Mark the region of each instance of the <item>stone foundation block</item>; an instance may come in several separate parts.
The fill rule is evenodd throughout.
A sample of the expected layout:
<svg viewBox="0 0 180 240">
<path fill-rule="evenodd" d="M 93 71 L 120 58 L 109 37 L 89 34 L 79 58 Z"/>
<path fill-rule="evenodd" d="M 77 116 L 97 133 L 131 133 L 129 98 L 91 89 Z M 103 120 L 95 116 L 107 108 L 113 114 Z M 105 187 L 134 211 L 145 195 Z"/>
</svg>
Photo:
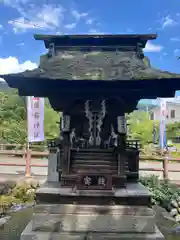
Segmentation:
<svg viewBox="0 0 180 240">
<path fill-rule="evenodd" d="M 159 231 L 156 226 L 155 231 L 155 233 L 106 233 L 73 233 L 61 233 L 47 232 L 43 232 L 35 231 L 37 232 L 32 231 L 32 220 L 27 226 L 23 232 L 21 236 L 20 240 L 86 240 L 121 240 L 119 239 L 126 240 L 130 239 L 137 240 L 164 240 L 164 238 L 160 231 Z"/>
<path fill-rule="evenodd" d="M 155 214 L 153 210 L 146 207 L 124 206 L 103 206 L 71 205 L 49 205 L 37 206 L 35 209 L 35 213 L 32 220 L 32 231 L 51 232 L 108 232 L 130 232 L 155 233 Z"/>
</svg>

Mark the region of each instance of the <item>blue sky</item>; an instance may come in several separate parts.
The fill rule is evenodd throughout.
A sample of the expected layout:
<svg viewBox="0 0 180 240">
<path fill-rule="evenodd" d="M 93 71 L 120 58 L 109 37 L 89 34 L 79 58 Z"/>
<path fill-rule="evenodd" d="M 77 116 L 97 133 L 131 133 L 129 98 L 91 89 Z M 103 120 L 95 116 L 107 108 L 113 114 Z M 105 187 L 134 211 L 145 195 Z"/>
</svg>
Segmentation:
<svg viewBox="0 0 180 240">
<path fill-rule="evenodd" d="M 107 0 L 77 0 L 73 1 L 69 0 L 34 0 L 0 0 L 0 73 L 16 72 L 34 68 L 39 63 L 39 56 L 46 51 L 42 42 L 33 40 L 33 33 L 50 34 L 64 34 L 87 33 L 157 33 L 159 37 L 155 41 L 149 42 L 145 50 L 145 54 L 150 58 L 152 66 L 168 71 L 180 73 L 180 62 L 176 58 L 180 53 L 180 0 L 150 0 L 115 0 L 111 1 Z"/>
</svg>

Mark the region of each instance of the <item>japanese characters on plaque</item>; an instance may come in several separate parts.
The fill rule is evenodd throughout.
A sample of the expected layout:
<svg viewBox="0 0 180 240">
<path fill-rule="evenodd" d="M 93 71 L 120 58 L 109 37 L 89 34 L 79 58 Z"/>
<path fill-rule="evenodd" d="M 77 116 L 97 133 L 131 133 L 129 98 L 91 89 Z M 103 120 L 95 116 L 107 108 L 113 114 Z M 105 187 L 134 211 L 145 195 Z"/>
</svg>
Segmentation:
<svg viewBox="0 0 180 240">
<path fill-rule="evenodd" d="M 90 176 L 92 175 L 88 176 L 84 176 L 83 181 L 83 185 L 86 186 L 93 186 L 106 187 L 107 183 L 107 180 L 105 176 L 100 176 L 94 175 Z"/>
<path fill-rule="evenodd" d="M 27 99 L 27 103 L 28 121 L 28 141 L 31 142 L 37 142 L 44 141 L 44 99 L 42 98 L 32 97 L 28 97 Z"/>
</svg>

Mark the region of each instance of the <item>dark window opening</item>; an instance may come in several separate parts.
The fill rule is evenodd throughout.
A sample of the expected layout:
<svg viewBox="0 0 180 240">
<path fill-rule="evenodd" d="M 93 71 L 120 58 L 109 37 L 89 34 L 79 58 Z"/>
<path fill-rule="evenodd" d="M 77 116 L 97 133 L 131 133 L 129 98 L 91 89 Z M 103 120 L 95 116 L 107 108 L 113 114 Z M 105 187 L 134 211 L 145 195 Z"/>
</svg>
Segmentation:
<svg viewBox="0 0 180 240">
<path fill-rule="evenodd" d="M 171 114 L 170 114 L 172 119 L 176 118 L 175 117 L 175 110 L 171 110 Z"/>
</svg>

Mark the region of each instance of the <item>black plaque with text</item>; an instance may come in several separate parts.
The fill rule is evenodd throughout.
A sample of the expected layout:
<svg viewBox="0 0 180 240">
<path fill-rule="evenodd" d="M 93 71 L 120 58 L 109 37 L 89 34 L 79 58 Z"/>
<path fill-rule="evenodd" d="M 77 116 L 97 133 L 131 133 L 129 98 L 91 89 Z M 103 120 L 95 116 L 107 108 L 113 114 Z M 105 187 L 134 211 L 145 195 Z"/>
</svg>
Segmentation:
<svg viewBox="0 0 180 240">
<path fill-rule="evenodd" d="M 90 173 L 92 172 L 80 172 L 79 175 L 78 179 L 77 188 L 81 190 L 112 190 L 112 177 L 111 175 L 107 173 L 96 172 Z"/>
</svg>

